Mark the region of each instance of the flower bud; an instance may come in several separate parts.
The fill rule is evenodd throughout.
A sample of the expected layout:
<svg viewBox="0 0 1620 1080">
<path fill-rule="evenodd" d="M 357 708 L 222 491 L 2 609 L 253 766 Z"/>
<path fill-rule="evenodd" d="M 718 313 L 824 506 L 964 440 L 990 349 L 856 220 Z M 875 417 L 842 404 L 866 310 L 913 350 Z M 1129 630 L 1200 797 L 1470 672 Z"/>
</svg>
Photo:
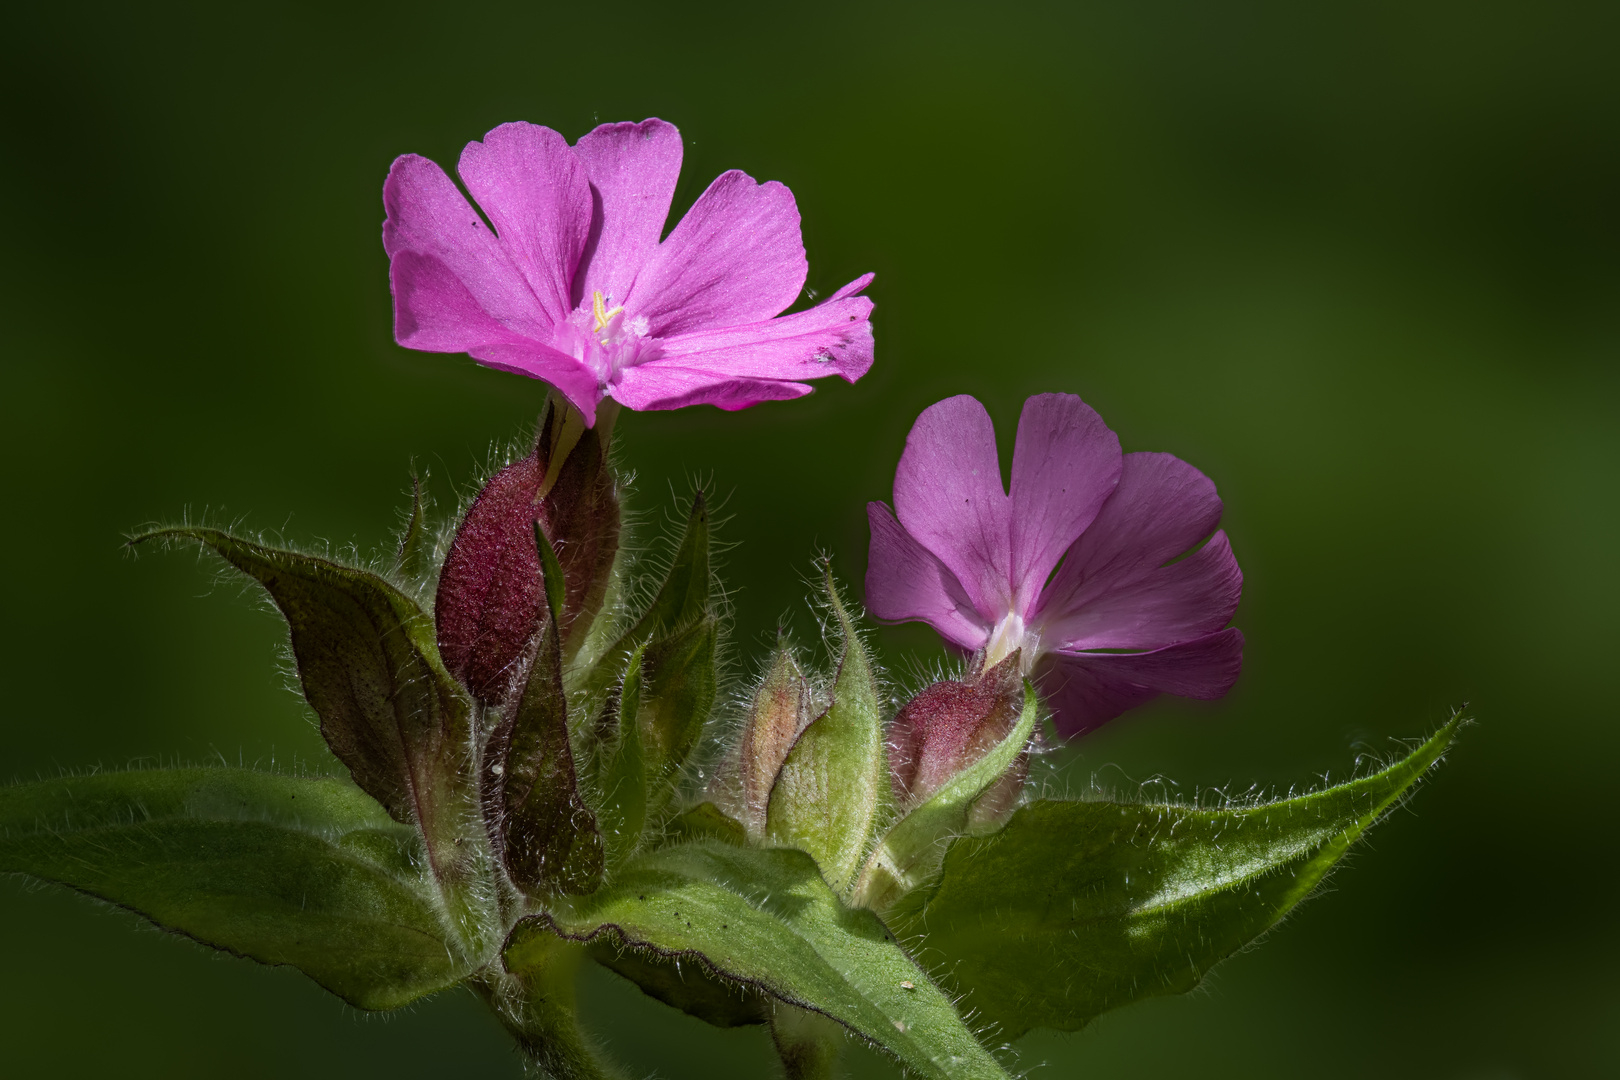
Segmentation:
<svg viewBox="0 0 1620 1080">
<path fill-rule="evenodd" d="M 897 801 L 903 808 L 923 802 L 1004 740 L 1018 723 L 1024 703 L 1023 681 L 1019 669 L 1018 651 L 988 670 L 970 674 L 966 681 L 943 680 L 927 686 L 899 710 L 889 731 L 889 757 L 892 782 Z M 1022 754 L 1008 776 L 1014 798 L 1027 766 Z M 981 797 L 981 802 L 997 802 L 1004 784 L 999 783 Z"/>
<path fill-rule="evenodd" d="M 554 400 L 548 403 L 533 451 L 501 470 L 480 490 L 461 523 L 440 574 L 435 611 L 440 652 L 445 665 L 484 704 L 499 704 L 523 681 L 522 662 L 547 615 L 543 576 L 532 530 L 537 522 L 555 549 L 565 585 L 560 627 L 564 659 L 576 652 L 605 596 L 618 544 L 620 517 L 616 484 L 607 463 L 607 417 L 594 429 L 586 429 L 578 412 Z"/>
<path fill-rule="evenodd" d="M 752 835 L 764 836 L 771 790 L 795 740 L 811 719 L 809 687 L 793 658 L 790 649 L 784 644 L 779 644 L 771 667 L 755 695 L 746 718 L 739 749 L 740 782 L 745 824 Z"/>
</svg>

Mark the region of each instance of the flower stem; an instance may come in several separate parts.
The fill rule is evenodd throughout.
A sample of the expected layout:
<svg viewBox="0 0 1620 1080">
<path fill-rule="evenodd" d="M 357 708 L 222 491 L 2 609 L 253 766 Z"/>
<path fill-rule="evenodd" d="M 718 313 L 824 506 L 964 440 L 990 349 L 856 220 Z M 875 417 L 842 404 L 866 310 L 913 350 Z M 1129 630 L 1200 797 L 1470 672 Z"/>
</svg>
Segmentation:
<svg viewBox="0 0 1620 1080">
<path fill-rule="evenodd" d="M 486 969 L 470 982 L 545 1075 L 560 1080 L 627 1080 L 626 1074 L 601 1054 L 578 1025 L 575 996 L 575 977 L 583 952 L 578 944 L 558 940 L 544 962 L 517 975 Z"/>
<path fill-rule="evenodd" d="M 778 1002 L 771 1019 L 771 1033 L 788 1080 L 829 1080 L 836 1075 L 836 1066 L 843 1047 L 844 1031 L 841 1026 L 823 1015 Z"/>
</svg>

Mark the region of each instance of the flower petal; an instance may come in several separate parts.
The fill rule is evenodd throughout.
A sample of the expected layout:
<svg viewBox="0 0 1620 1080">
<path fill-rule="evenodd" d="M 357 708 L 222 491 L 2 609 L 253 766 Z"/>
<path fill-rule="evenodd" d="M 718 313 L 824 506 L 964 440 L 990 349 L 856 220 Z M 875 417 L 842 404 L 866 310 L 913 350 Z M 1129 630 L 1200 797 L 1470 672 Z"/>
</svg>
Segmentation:
<svg viewBox="0 0 1620 1080">
<path fill-rule="evenodd" d="M 791 192 L 777 181 L 760 184 L 735 169 L 718 176 L 646 262 L 622 303 L 633 316 L 648 318 L 650 334 L 659 338 L 713 326 L 733 326 L 773 318 L 798 297 L 807 273 L 798 212 Z"/>
<path fill-rule="evenodd" d="M 1219 531 L 1202 548 L 1186 558 L 1143 575 L 1089 583 L 1079 591 L 1084 595 L 1073 611 L 1042 625 L 1042 638 L 1049 648 L 1068 650 L 1103 649 L 1151 649 L 1207 634 L 1224 627 L 1232 618 L 1241 596 L 1242 575 L 1225 533 Z"/>
<path fill-rule="evenodd" d="M 590 367 L 571 356 L 548 346 L 533 342 L 518 344 L 495 344 L 472 350 L 471 355 L 483 366 L 522 375 L 549 383 L 583 414 L 587 428 L 594 426 L 596 407 L 603 394 L 596 374 Z"/>
<path fill-rule="evenodd" d="M 873 337 L 869 317 L 874 304 L 866 297 L 850 295 L 848 286 L 834 298 L 808 310 L 753 324 L 680 334 L 661 340 L 662 357 L 651 364 L 665 363 L 731 376 L 770 379 L 813 379 L 835 374 L 852 383 L 866 373 L 873 363 Z M 852 285 L 871 280 L 870 274 Z"/>
<path fill-rule="evenodd" d="M 1074 649 L 1107 648 L 1154 648 L 1219 630 L 1231 619 L 1241 595 L 1242 576 L 1224 533 L 1218 533 L 1192 555 L 1171 563 L 1205 538 L 1218 524 L 1223 508 L 1213 483 L 1195 468 L 1167 453 L 1126 454 L 1119 487 L 1070 551 L 1041 598 L 1037 619 L 1048 647 Z"/>
<path fill-rule="evenodd" d="M 469 142 L 462 154 L 457 169 L 469 192 L 488 216 L 504 247 L 521 270 L 551 323 L 563 321 L 573 309 L 572 281 L 591 226 L 592 201 L 585 169 L 560 133 L 538 125 L 514 121 L 490 130 L 483 142 Z"/>
<path fill-rule="evenodd" d="M 396 340 L 405 347 L 442 352 L 466 351 L 484 344 L 546 339 L 552 324 L 513 260 L 476 211 L 439 166 L 418 155 L 405 155 L 393 162 L 383 192 L 387 216 L 383 228 L 384 247 L 391 260 L 391 281 L 394 295 Z"/>
<path fill-rule="evenodd" d="M 1052 393 L 1031 396 L 1022 409 L 1013 456 L 1010 487 L 1011 509 L 1012 580 L 1019 593 L 1015 601 L 1021 615 L 1028 616 L 1037 604 L 1041 590 L 1062 555 L 1092 522 L 1118 483 L 1121 471 L 1120 441 L 1096 413 L 1076 395 Z"/>
<path fill-rule="evenodd" d="M 675 126 L 658 119 L 602 124 L 575 143 L 574 152 L 587 171 L 594 205 L 591 229 L 571 299 L 575 308 L 597 290 L 618 304 L 629 293 L 639 271 L 659 242 L 668 214 L 681 167 L 683 151 L 681 138 Z"/>
<path fill-rule="evenodd" d="M 624 369 L 606 393 L 627 407 L 638 411 L 674 409 L 707 403 L 728 411 L 735 411 L 763 402 L 796 398 L 811 393 L 813 388 L 802 383 L 738 377 L 664 363 L 654 362 Z"/>
<path fill-rule="evenodd" d="M 1148 652 L 1130 653 L 1052 653 L 1043 658 L 1035 673 L 1043 694 L 1054 711 L 1054 723 L 1060 735 L 1072 739 L 1163 693 L 1208 700 L 1220 697 L 1229 691 L 1240 673 L 1244 640 L 1241 632 L 1233 628 Z"/>
<path fill-rule="evenodd" d="M 1010 517 L 1011 503 L 1003 489 L 993 425 L 983 405 L 969 395 L 959 395 L 924 409 L 911 429 L 896 472 L 893 503 L 900 524 L 952 572 L 986 624 L 993 625 L 1012 608 Z"/>
<path fill-rule="evenodd" d="M 984 647 L 991 629 L 979 614 L 955 577 L 942 562 L 907 533 L 883 502 L 868 503 L 871 540 L 865 587 L 865 605 L 875 619 L 890 622 L 918 620 L 926 622 L 948 640 L 968 650 Z"/>
</svg>

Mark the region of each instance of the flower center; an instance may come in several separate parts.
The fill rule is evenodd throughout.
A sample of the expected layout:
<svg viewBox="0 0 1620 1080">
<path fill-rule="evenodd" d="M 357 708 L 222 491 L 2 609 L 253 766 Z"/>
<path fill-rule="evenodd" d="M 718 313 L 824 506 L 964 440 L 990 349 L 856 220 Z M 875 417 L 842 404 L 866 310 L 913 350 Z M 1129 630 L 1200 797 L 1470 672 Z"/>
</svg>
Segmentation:
<svg viewBox="0 0 1620 1080">
<path fill-rule="evenodd" d="M 593 291 L 593 333 L 599 334 L 608 329 L 613 318 L 624 311 L 623 305 L 618 305 L 607 311 L 602 291 Z"/>
<path fill-rule="evenodd" d="M 558 330 L 554 345 L 589 365 L 604 388 L 613 385 L 623 370 L 654 358 L 660 353 L 656 340 L 647 336 L 648 320 L 644 317 L 630 317 L 623 305 L 614 305 L 612 297 L 594 290 L 588 302 L 583 302 Z"/>
<path fill-rule="evenodd" d="M 986 647 L 983 669 L 987 671 L 1005 659 L 1016 650 L 1022 650 L 1019 666 L 1023 674 L 1028 674 L 1037 658 L 1040 634 L 1038 629 L 1027 627 L 1023 618 L 1015 612 L 1006 615 L 995 628 Z"/>
</svg>

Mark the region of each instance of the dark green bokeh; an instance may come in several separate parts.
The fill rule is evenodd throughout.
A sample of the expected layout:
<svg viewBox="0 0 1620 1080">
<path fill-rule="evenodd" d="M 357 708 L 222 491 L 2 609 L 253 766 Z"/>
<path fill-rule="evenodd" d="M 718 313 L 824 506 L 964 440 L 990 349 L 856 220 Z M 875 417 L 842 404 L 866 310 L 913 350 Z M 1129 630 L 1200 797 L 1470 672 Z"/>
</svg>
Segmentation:
<svg viewBox="0 0 1620 1080">
<path fill-rule="evenodd" d="M 1134 449 L 1172 450 L 1216 478 L 1245 578 L 1245 679 L 1218 707 L 1156 704 L 1068 750 L 1064 781 L 1126 788 L 1158 773 L 1194 788 L 1305 785 L 1434 726 L 1463 701 L 1480 717 L 1435 783 L 1262 949 L 1229 962 L 1202 993 L 1125 1010 L 1075 1037 L 1030 1037 L 1022 1061 L 1052 1076 L 1578 1077 L 1620 1070 L 1620 946 L 1607 879 L 1620 731 L 1613 702 L 1620 452 L 1620 101 L 1614 5 L 1328 4 L 1005 6 L 392 5 L 17 8 L 0 34 L 6 223 L 0 281 L 6 339 L 0 423 L 9 484 L 3 584 L 8 691 L 0 777 L 135 760 L 330 765 L 317 734 L 276 668 L 281 628 L 187 557 L 126 557 L 121 531 L 184 512 L 367 549 L 386 542 L 415 456 L 444 497 L 540 408 L 540 385 L 392 344 L 379 193 L 391 157 L 414 150 L 446 163 L 493 124 L 521 117 L 579 136 L 597 121 L 660 115 L 681 125 L 688 148 L 677 212 L 725 167 L 787 182 L 798 197 L 817 290 L 876 270 L 878 364 L 863 383 L 748 411 L 626 415 L 619 429 L 650 521 L 701 476 L 725 496 L 740 655 L 801 604 L 812 555 L 825 548 L 850 583 L 865 571 L 865 500 L 886 497 L 905 431 L 921 406 L 962 391 L 986 401 L 1008 446 L 1019 402 L 1037 390 L 1080 392 Z M 0 1070 L 10 1075 L 518 1075 L 507 1040 L 469 995 L 449 994 L 387 1019 L 357 1015 L 294 973 L 213 956 L 62 892 L 0 883 Z M 603 974 L 584 989 L 592 1024 L 641 1075 L 767 1076 L 771 1054 L 761 1031 L 712 1032 Z M 877 638 L 893 669 L 937 654 L 929 632 L 904 627 Z M 888 1075 L 871 1055 L 854 1054 L 859 1075 Z"/>
</svg>

